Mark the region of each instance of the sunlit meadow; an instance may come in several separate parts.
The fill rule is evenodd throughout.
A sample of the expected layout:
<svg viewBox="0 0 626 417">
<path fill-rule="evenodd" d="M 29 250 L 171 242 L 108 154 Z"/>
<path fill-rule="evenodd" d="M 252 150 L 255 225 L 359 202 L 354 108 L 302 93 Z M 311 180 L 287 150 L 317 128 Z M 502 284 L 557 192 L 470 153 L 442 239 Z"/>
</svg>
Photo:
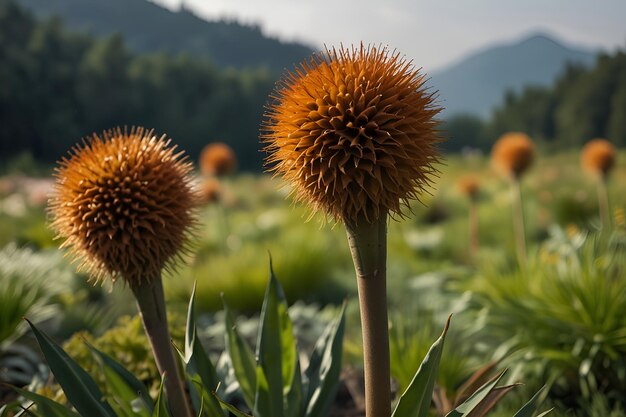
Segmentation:
<svg viewBox="0 0 626 417">
<path fill-rule="evenodd" d="M 171 12 L 152 4 L 141 15 L 165 28 L 155 35 L 148 26 L 138 30 L 136 19 L 119 34 L 106 37 L 67 29 L 63 21 L 32 14 L 16 0 L 0 6 L 0 93 L 0 417 L 483 417 L 626 417 L 626 94 L 626 54 L 620 50 L 566 64 L 546 86 L 527 81 L 524 89 L 501 91 L 501 102 L 487 115 L 446 113 L 446 105 L 454 106 L 419 59 L 381 43 L 331 44 L 316 52 L 304 45 L 267 38 L 260 29 L 225 20 L 208 23 L 187 11 Z M 498 57 L 481 75 L 489 79 L 505 72 Z M 115 0 L 98 13 L 97 23 L 108 22 Z M 176 31 L 165 23 L 177 18 Z"/>
</svg>

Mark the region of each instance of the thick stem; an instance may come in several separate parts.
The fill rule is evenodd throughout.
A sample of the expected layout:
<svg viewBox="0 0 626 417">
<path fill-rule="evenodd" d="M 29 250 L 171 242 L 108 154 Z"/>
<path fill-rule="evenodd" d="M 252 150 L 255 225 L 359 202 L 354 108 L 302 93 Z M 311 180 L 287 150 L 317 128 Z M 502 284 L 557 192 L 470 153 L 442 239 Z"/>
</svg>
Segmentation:
<svg viewBox="0 0 626 417">
<path fill-rule="evenodd" d="M 471 256 L 475 257 L 478 251 L 479 247 L 479 227 L 478 216 L 477 203 L 475 198 L 470 198 L 469 207 L 469 229 L 470 251 Z"/>
<path fill-rule="evenodd" d="M 611 226 L 611 217 L 610 213 L 608 193 L 606 181 L 606 176 L 600 176 L 598 183 L 598 195 L 599 207 L 602 231 L 604 233 L 609 231 Z"/>
<path fill-rule="evenodd" d="M 515 177 L 512 181 L 511 189 L 512 191 L 512 204 L 513 218 L 515 234 L 517 254 L 519 264 L 522 271 L 525 271 L 526 267 L 526 244 L 524 220 L 523 208 L 520 183 L 519 178 Z"/>
<path fill-rule="evenodd" d="M 357 277 L 362 329 L 364 364 L 366 417 L 389 417 L 391 413 L 390 369 L 388 323 L 386 291 L 386 259 L 387 213 L 370 224 L 363 216 L 355 220 L 344 220 L 350 248 L 353 259 Z"/>
<path fill-rule="evenodd" d="M 171 340 L 167 325 L 167 318 L 162 281 L 160 276 L 150 282 L 139 285 L 131 285 L 146 332 L 160 373 L 165 375 L 164 385 L 171 412 L 174 417 L 193 417 L 185 392 L 183 383 L 171 344 Z"/>
</svg>

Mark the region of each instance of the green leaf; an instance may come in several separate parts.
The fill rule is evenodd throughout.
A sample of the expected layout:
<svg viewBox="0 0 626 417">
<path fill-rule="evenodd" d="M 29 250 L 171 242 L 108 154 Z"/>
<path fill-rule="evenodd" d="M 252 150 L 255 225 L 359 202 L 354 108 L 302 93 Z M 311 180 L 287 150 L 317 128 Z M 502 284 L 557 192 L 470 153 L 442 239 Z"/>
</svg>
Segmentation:
<svg viewBox="0 0 626 417">
<path fill-rule="evenodd" d="M 289 390 L 286 395 L 285 417 L 302 417 L 303 401 L 303 391 L 302 380 L 299 361 L 296 362 L 295 376 L 293 380 L 292 384 Z"/>
<path fill-rule="evenodd" d="M 188 377 L 190 382 L 194 387 L 189 389 L 198 396 L 198 405 L 196 409 L 198 416 L 207 415 L 210 417 L 225 416 L 225 413 L 220 404 L 217 398 L 213 395 L 214 391 L 207 390 L 203 383 L 201 378 L 198 374 L 192 377 Z"/>
<path fill-rule="evenodd" d="M 438 368 L 442 353 L 445 337 L 449 327 L 451 317 L 449 317 L 441 335 L 433 344 L 426 355 L 409 386 L 402 395 L 395 409 L 392 414 L 392 417 L 427 417 L 431 402 L 433 391 L 438 371 Z"/>
<path fill-rule="evenodd" d="M 210 391 L 216 390 L 219 384 L 217 374 L 213 365 L 197 337 L 197 330 L 195 318 L 195 296 L 196 286 L 194 282 L 194 286 L 189 303 L 185 339 L 185 349 L 183 359 L 190 392 L 190 396 L 196 412 L 199 412 L 201 408 L 205 408 L 210 416 L 223 416 L 224 413 L 218 401 L 211 395 L 203 391 L 209 390 Z M 202 383 L 200 388 L 192 381 L 195 376 L 199 377 Z"/>
<path fill-rule="evenodd" d="M 345 327 L 345 317 L 346 303 L 344 303 L 338 316 L 334 322 L 328 325 L 324 333 L 316 345 L 308 368 L 306 373 L 307 379 L 306 417 L 323 417 L 327 415 L 336 394 L 339 384 L 339 379 L 341 371 L 341 363 L 343 351 L 343 342 Z"/>
<path fill-rule="evenodd" d="M 46 417 L 79 417 L 81 416 L 67 407 L 48 398 L 32 392 L 15 387 L 11 387 L 17 392 L 25 398 L 33 402 L 37 407 L 37 414 L 40 414 Z"/>
<path fill-rule="evenodd" d="M 497 403 L 510 391 L 518 386 L 518 384 L 505 385 L 507 386 L 496 387 L 490 391 L 486 397 L 469 413 L 468 412 L 467 417 L 482 417 L 486 416 Z"/>
<path fill-rule="evenodd" d="M 156 402 L 152 417 L 172 417 L 169 411 L 164 393 L 164 383 L 165 377 L 166 376 L 162 377 Z"/>
<path fill-rule="evenodd" d="M 236 417 L 254 417 L 251 415 L 243 412 L 232 405 L 224 401 L 220 398 L 216 395 L 218 394 L 213 393 L 213 396 L 218 400 L 221 405 Z"/>
<path fill-rule="evenodd" d="M 536 410 L 538 406 L 542 391 L 545 389 L 545 386 L 540 389 L 533 396 L 513 417 L 532 417 Z M 536 417 L 541 417 L 546 415 L 553 410 L 551 409 L 544 412 Z"/>
<path fill-rule="evenodd" d="M 239 333 L 231 313 L 224 299 L 223 298 L 226 326 L 226 349 L 228 352 L 236 378 L 239 384 L 245 401 L 250 409 L 254 409 L 255 399 L 255 392 L 257 383 L 256 378 L 256 361 L 253 352 L 248 344 Z"/>
<path fill-rule="evenodd" d="M 111 407 L 104 399 L 102 393 L 91 376 L 84 370 L 58 345 L 44 333 L 38 330 L 31 322 L 27 320 L 37 340 L 49 366 L 55 377 L 61 386 L 68 400 L 76 409 L 81 415 L 92 417 L 116 417 L 115 413 Z"/>
<path fill-rule="evenodd" d="M 146 417 L 150 417 L 151 413 L 148 412 L 145 403 L 138 396 L 121 378 L 121 377 L 109 368 L 104 365 L 103 371 L 107 384 L 113 395 L 111 406 L 118 417 L 132 417 L 137 416 Z"/>
<path fill-rule="evenodd" d="M 35 404 L 31 400 L 29 404 L 22 404 L 22 402 L 18 400 L 6 402 L 0 407 L 0 417 L 19 417 L 23 416 L 28 411 L 23 407 L 29 407 Z M 8 386 L 12 389 L 13 389 L 13 386 Z"/>
<path fill-rule="evenodd" d="M 462 417 L 467 416 L 483 402 L 494 389 L 506 371 L 504 371 L 494 377 L 486 383 L 475 392 L 465 401 L 447 414 L 446 417 Z"/>
<path fill-rule="evenodd" d="M 257 383 L 255 395 L 255 402 L 253 410 L 253 415 L 256 417 L 273 417 L 274 415 L 276 404 L 272 403 L 270 389 L 262 367 L 257 365 L 256 369 L 257 373 L 256 378 Z M 280 410 L 282 413 L 282 404 L 279 404 Z"/>
<path fill-rule="evenodd" d="M 124 403 L 130 405 L 131 415 L 150 416 L 153 411 L 153 404 L 146 386 L 121 364 L 107 354 L 99 350 L 89 343 L 86 343 L 93 354 L 103 367 L 103 372 L 108 385 L 115 397 L 119 399 Z"/>
<path fill-rule="evenodd" d="M 257 347 L 257 353 L 258 363 L 263 369 L 269 388 L 270 401 L 275 414 L 271 417 L 283 417 L 283 396 L 290 388 L 295 374 L 297 357 L 296 345 L 291 321 L 288 314 L 288 307 L 283 290 L 273 272 L 272 263 L 270 258 L 270 275 L 261 312 L 261 322 Z"/>
</svg>

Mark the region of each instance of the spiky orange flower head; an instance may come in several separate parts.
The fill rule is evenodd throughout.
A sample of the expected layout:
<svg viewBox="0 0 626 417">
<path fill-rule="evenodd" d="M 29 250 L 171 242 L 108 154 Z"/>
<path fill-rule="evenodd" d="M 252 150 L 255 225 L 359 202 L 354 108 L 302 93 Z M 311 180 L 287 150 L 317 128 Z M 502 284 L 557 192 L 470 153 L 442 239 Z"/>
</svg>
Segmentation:
<svg viewBox="0 0 626 417">
<path fill-rule="evenodd" d="M 226 143 L 216 142 L 205 146 L 201 153 L 199 162 L 201 173 L 204 175 L 220 176 L 227 175 L 235 171 L 236 167 L 236 157 L 234 152 Z"/>
<path fill-rule="evenodd" d="M 614 146 L 610 142 L 605 139 L 597 138 L 586 143 L 581 152 L 581 163 L 584 169 L 602 176 L 606 176 L 615 165 L 616 157 L 616 151 Z"/>
<path fill-rule="evenodd" d="M 101 136 L 95 134 L 87 141 L 75 146 L 60 162 L 55 174 L 56 180 L 49 204 L 53 227 L 61 238 L 66 239 L 62 246 L 66 247 L 96 281 L 107 276 L 114 279 L 121 275 L 131 286 L 149 282 L 159 276 L 162 269 L 172 267 L 184 248 L 195 221 L 194 214 L 199 198 L 192 184 L 192 165 L 182 151 L 178 151 L 164 135 L 158 138 L 153 131 L 138 127 L 129 130 L 117 128 L 103 132 Z"/>
<path fill-rule="evenodd" d="M 270 169 L 291 183 L 297 200 L 308 201 L 316 212 L 319 208 L 336 219 L 355 220 L 363 214 L 370 223 L 388 211 L 401 215 L 401 205 L 406 204 L 430 183 L 439 155 L 436 145 L 440 140 L 437 129 L 439 122 L 434 118 L 441 109 L 434 105 L 434 93 L 427 90 L 425 76 L 400 54 L 385 47 L 361 47 L 334 49 L 315 55 L 283 78 L 273 96 L 274 102 L 269 108 L 262 137 L 266 144 Z"/>
<path fill-rule="evenodd" d="M 460 192 L 471 200 L 475 200 L 478 196 L 480 189 L 480 181 L 474 176 L 467 175 L 460 178 L 457 183 L 457 186 Z"/>
<path fill-rule="evenodd" d="M 492 161 L 496 169 L 505 174 L 518 179 L 532 164 L 534 160 L 534 144 L 528 135 L 520 132 L 510 132 L 501 136 L 492 148 Z"/>
<path fill-rule="evenodd" d="M 202 181 L 201 190 L 202 201 L 208 204 L 215 202 L 219 200 L 221 193 L 221 185 L 219 181 L 215 178 L 207 178 Z"/>
</svg>

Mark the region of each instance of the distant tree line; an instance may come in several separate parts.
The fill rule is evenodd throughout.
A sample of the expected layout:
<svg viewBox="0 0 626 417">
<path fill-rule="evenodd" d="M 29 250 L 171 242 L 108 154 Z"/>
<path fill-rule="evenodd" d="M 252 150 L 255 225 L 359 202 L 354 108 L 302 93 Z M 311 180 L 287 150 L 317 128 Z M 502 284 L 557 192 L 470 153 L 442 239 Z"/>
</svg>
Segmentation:
<svg viewBox="0 0 626 417">
<path fill-rule="evenodd" d="M 556 149 L 577 146 L 595 137 L 605 137 L 618 146 L 626 146 L 626 52 L 620 51 L 612 55 L 602 55 L 598 58 L 594 67 L 587 69 L 577 66 L 569 65 L 553 85 L 548 87 L 530 86 L 518 93 L 507 91 L 502 105 L 495 109 L 490 118 L 485 121 L 473 115 L 459 115 L 451 117 L 445 124 L 444 128 L 451 139 L 445 146 L 450 150 L 457 150 L 467 146 L 488 150 L 496 139 L 502 134 L 512 130 L 525 132 L 548 148 Z"/>
<path fill-rule="evenodd" d="M 175 56 L 162 53 L 142 54 L 131 53 L 119 35 L 103 38 L 69 32 L 58 19 L 39 21 L 10 0 L 0 0 L 0 164 L 28 153 L 38 162 L 51 163 L 62 157 L 74 143 L 94 132 L 120 125 L 142 125 L 167 134 L 195 159 L 205 144 L 214 141 L 226 142 L 235 150 L 242 170 L 261 170 L 263 156 L 258 138 L 263 112 L 277 75 L 266 69 L 232 70 L 218 68 L 206 59 L 183 54 Z M 488 150 L 500 134 L 512 130 L 524 131 L 536 140 L 555 147 L 578 145 L 596 136 L 602 136 L 621 146 L 626 146 L 626 53 L 618 52 L 611 56 L 601 56 L 592 69 L 569 66 L 552 87 L 529 87 L 519 93 L 507 92 L 502 105 L 486 121 L 471 115 L 452 116 L 442 127 L 451 139 L 443 146 L 449 151 L 456 151 L 467 145 Z"/>
<path fill-rule="evenodd" d="M 224 141 L 234 148 L 241 168 L 259 171 L 263 157 L 259 150 L 258 132 L 263 110 L 276 78 L 268 69 L 236 70 L 218 69 L 205 59 L 194 58 L 188 55 L 144 54 L 138 55 L 130 53 L 121 37 L 117 35 L 102 39 L 66 31 L 58 18 L 39 22 L 11 1 L 0 1 L 0 162 L 5 162 L 25 152 L 30 152 L 36 161 L 50 163 L 60 158 L 75 143 L 91 133 L 119 125 L 142 125 L 167 134 L 195 158 L 205 144 L 214 141 Z"/>
</svg>

